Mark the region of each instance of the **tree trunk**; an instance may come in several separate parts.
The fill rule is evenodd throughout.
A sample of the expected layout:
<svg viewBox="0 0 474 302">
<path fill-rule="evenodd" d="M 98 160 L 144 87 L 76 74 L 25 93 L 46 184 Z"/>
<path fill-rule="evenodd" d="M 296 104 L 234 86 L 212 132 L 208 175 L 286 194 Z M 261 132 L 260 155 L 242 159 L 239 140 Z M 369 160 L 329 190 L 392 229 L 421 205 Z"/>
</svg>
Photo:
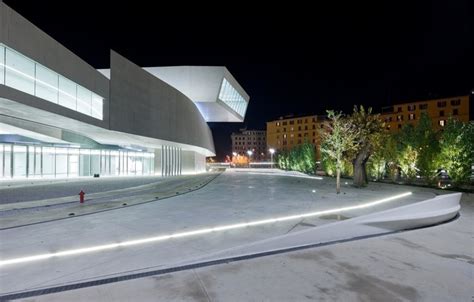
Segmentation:
<svg viewBox="0 0 474 302">
<path fill-rule="evenodd" d="M 353 184 L 357 187 L 361 187 L 367 185 L 368 181 L 366 170 L 366 164 L 370 155 L 368 147 L 364 147 L 357 155 L 354 161 L 353 162 L 354 175 Z"/>
<path fill-rule="evenodd" d="M 340 168 L 337 168 L 336 171 L 336 191 L 338 195 L 340 192 Z"/>
</svg>

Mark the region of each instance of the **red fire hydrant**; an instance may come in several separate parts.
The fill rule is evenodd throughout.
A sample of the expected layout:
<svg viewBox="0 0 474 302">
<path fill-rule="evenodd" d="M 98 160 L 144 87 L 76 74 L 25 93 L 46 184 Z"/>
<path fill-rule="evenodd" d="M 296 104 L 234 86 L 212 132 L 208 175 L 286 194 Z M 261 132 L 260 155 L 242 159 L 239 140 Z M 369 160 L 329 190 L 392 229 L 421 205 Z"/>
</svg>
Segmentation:
<svg viewBox="0 0 474 302">
<path fill-rule="evenodd" d="M 82 189 L 78 195 L 80 196 L 80 203 L 84 203 L 84 199 L 85 193 Z"/>
</svg>

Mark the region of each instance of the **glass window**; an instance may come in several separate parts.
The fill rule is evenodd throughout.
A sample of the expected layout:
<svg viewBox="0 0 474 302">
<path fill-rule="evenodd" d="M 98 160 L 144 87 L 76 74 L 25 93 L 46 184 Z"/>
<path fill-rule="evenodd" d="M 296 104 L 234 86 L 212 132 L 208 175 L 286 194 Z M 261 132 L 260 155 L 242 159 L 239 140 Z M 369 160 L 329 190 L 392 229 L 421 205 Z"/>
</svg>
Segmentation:
<svg viewBox="0 0 474 302">
<path fill-rule="evenodd" d="M 88 149 L 82 149 L 80 150 L 80 154 L 79 163 L 80 161 L 79 170 L 79 175 L 82 176 L 87 176 L 91 175 L 90 166 L 91 166 L 91 162 L 90 150 Z"/>
<path fill-rule="evenodd" d="M 14 154 L 13 152 L 14 157 L 13 176 L 16 177 L 26 177 L 27 173 L 27 147 L 25 146 L 14 146 Z"/>
<path fill-rule="evenodd" d="M 42 66 L 37 64 L 36 69 L 36 91 L 35 95 L 40 98 L 50 101 L 54 103 L 58 103 L 58 74 Z"/>
<path fill-rule="evenodd" d="M 90 164 L 91 170 L 91 174 L 99 174 L 100 172 L 100 150 L 91 150 L 91 160 Z"/>
<path fill-rule="evenodd" d="M 54 176 L 55 174 L 55 148 L 49 147 L 43 147 L 43 175 L 46 176 Z"/>
<path fill-rule="evenodd" d="M 59 105 L 63 106 L 76 111 L 77 110 L 76 99 L 76 84 L 68 79 L 62 76 L 59 76 Z"/>
<path fill-rule="evenodd" d="M 56 176 L 59 177 L 66 177 L 68 172 L 68 161 L 67 148 L 56 148 L 55 152 L 56 154 L 55 161 L 56 159 Z"/>
<path fill-rule="evenodd" d="M 90 116 L 91 114 L 91 103 L 92 95 L 91 91 L 88 90 L 78 85 L 77 86 L 77 111 L 79 112 Z"/>
<path fill-rule="evenodd" d="M 5 83 L 6 85 L 29 94 L 34 95 L 35 84 L 34 82 L 35 70 L 35 66 L 34 62 L 19 54 L 9 49 L 6 49 L 6 76 Z"/>
<path fill-rule="evenodd" d="M 233 110 L 239 114 L 239 115 L 244 116 L 247 107 L 247 103 L 245 100 L 229 82 L 224 78 L 222 82 L 221 87 L 219 94 L 219 99 L 221 100 Z"/>
<path fill-rule="evenodd" d="M 446 101 L 439 101 L 437 104 L 438 107 L 443 108 L 441 107 L 446 107 Z"/>
<path fill-rule="evenodd" d="M 428 104 L 420 104 L 419 107 L 421 110 L 426 110 L 428 108 Z"/>
<path fill-rule="evenodd" d="M 4 80 L 5 64 L 4 60 L 5 58 L 5 47 L 0 44 L 0 84 L 5 84 Z"/>
<path fill-rule="evenodd" d="M 461 101 L 460 99 L 454 99 L 456 100 L 451 100 L 451 105 L 454 106 L 459 106 Z"/>
<path fill-rule="evenodd" d="M 93 93 L 92 94 L 92 117 L 94 117 L 102 120 L 103 118 L 103 98 Z"/>
<path fill-rule="evenodd" d="M 4 172 L 4 177 L 10 178 L 11 177 L 12 177 L 11 161 L 12 157 L 13 145 L 4 145 L 4 168 L 3 166 Z"/>
</svg>

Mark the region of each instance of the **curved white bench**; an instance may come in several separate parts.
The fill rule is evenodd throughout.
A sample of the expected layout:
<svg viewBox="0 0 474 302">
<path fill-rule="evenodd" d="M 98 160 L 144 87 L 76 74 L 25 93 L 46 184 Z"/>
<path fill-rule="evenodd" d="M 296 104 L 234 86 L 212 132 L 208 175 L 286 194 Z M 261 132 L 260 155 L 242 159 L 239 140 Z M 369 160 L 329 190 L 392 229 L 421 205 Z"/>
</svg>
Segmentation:
<svg viewBox="0 0 474 302">
<path fill-rule="evenodd" d="M 296 248 L 353 239 L 404 230 L 429 226 L 445 222 L 456 217 L 460 209 L 460 205 L 461 193 L 453 193 L 451 194 L 441 195 L 424 201 L 362 216 L 338 222 L 323 225 L 284 235 L 271 238 L 211 254 L 203 258 L 195 259 L 192 261 L 186 261 L 187 264 L 215 260 L 254 255 L 258 254 L 271 253 Z"/>
</svg>

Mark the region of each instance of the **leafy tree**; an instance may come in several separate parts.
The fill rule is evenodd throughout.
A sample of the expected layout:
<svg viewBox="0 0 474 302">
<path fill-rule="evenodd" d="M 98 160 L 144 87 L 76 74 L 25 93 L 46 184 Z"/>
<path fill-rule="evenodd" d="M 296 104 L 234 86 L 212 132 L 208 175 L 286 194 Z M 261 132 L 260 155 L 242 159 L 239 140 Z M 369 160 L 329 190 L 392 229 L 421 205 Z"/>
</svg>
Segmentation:
<svg viewBox="0 0 474 302">
<path fill-rule="evenodd" d="M 397 163 L 397 158 L 396 141 L 393 135 L 387 132 L 384 132 L 377 136 L 375 141 L 373 142 L 374 146 L 374 150 L 372 155 L 367 163 L 368 174 L 373 178 L 378 180 L 384 178 L 385 174 L 390 174 L 393 179 L 396 175 L 397 168 L 396 161 Z"/>
<path fill-rule="evenodd" d="M 403 177 L 406 177 L 409 182 L 415 178 L 417 172 L 416 167 L 416 163 L 418 159 L 418 152 L 416 148 L 415 130 L 412 124 L 408 124 L 403 126 L 401 130 L 395 136 L 397 144 L 397 164 L 401 171 Z"/>
<path fill-rule="evenodd" d="M 432 121 L 427 114 L 423 112 L 418 123 L 414 129 L 413 135 L 414 133 L 413 147 L 416 149 L 418 154 L 416 163 L 416 167 L 418 170 L 420 175 L 424 178 L 427 183 L 431 183 L 434 181 L 438 167 L 436 159 L 439 153 L 439 144 L 436 133 L 433 129 Z"/>
<path fill-rule="evenodd" d="M 446 169 L 448 174 L 456 185 L 468 182 L 471 172 L 471 166 L 474 162 L 474 124 L 472 121 L 466 124 L 454 119 L 450 118 L 441 134 L 440 141 L 440 150 L 438 160 L 440 167 Z"/>
<path fill-rule="evenodd" d="M 327 111 L 330 122 L 327 126 L 325 130 L 321 132 L 321 137 L 322 141 L 321 150 L 322 154 L 333 160 L 335 164 L 336 174 L 336 191 L 338 195 L 340 192 L 340 177 L 343 164 L 344 155 L 349 152 L 355 150 L 356 146 L 356 137 L 359 135 L 358 130 L 352 122 L 348 119 L 343 117 L 342 112 Z"/>
<path fill-rule="evenodd" d="M 354 178 L 353 182 L 355 186 L 359 187 L 367 185 L 368 181 L 366 167 L 367 162 L 374 151 L 375 142 L 377 141 L 378 136 L 385 132 L 385 124 L 380 118 L 380 114 L 372 114 L 372 108 L 365 109 L 363 106 L 358 107 L 354 105 L 354 111 L 350 118 L 352 122 L 358 130 L 356 138 L 356 148 L 353 154 L 353 160 Z"/>
</svg>

